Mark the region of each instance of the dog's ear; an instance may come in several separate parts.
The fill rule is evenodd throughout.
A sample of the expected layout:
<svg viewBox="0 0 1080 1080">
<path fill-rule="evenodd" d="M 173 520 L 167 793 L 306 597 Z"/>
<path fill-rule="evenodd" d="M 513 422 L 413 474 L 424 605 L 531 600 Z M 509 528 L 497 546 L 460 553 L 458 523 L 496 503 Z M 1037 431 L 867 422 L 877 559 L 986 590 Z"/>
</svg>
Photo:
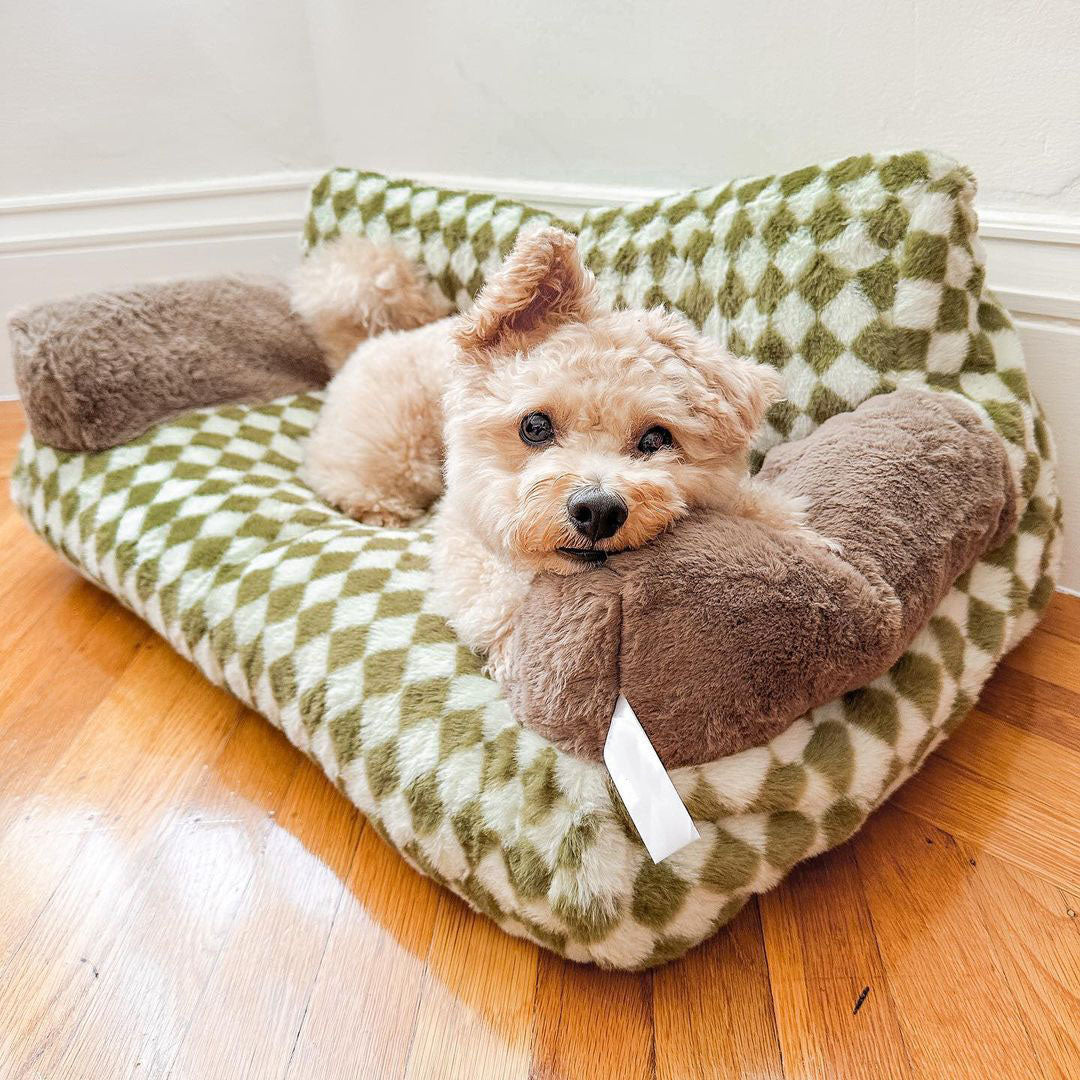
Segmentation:
<svg viewBox="0 0 1080 1080">
<path fill-rule="evenodd" d="M 526 350 L 567 322 L 586 320 L 596 312 L 595 282 L 592 275 L 582 264 L 574 238 L 557 228 L 546 228 L 519 239 L 499 270 L 483 288 L 472 311 L 459 321 L 456 338 L 466 360 L 489 365 L 498 357 Z"/>
<path fill-rule="evenodd" d="M 655 309 L 647 314 L 646 323 L 649 335 L 669 348 L 686 363 L 693 374 L 695 384 L 694 409 L 709 425 L 711 442 L 726 453 L 734 453 L 748 448 L 770 407 L 786 395 L 783 376 L 773 368 L 732 354 L 715 342 L 698 332 L 691 323 L 680 315 Z"/>
<path fill-rule="evenodd" d="M 713 419 L 718 431 L 719 441 L 726 444 L 732 451 L 748 448 L 771 406 L 785 397 L 785 383 L 779 372 L 769 366 L 736 356 L 718 348 L 718 356 L 713 366 L 714 375 L 712 384 L 718 393 L 713 408 Z"/>
</svg>

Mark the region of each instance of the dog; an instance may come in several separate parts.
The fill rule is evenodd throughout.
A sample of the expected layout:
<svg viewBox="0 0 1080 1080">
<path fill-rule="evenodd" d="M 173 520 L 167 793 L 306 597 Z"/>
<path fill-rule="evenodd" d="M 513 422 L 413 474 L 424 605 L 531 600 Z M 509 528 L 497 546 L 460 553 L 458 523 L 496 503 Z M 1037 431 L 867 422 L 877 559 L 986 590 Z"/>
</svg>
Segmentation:
<svg viewBox="0 0 1080 1080">
<path fill-rule="evenodd" d="M 799 501 L 749 478 L 747 449 L 769 406 L 783 397 L 782 379 L 774 369 L 731 355 L 679 314 L 661 309 L 608 310 L 599 302 L 595 280 L 580 259 L 574 237 L 550 226 L 520 238 L 467 314 L 449 317 L 447 302 L 400 252 L 359 238 L 338 241 L 310 257 L 295 282 L 294 303 L 336 368 L 321 415 L 307 444 L 303 476 L 318 495 L 360 521 L 389 527 L 408 523 L 435 505 L 434 581 L 441 607 L 463 641 L 487 657 L 496 678 L 516 612 L 536 573 L 579 574 L 651 541 L 693 509 L 719 509 L 830 544 L 807 527 Z"/>
</svg>

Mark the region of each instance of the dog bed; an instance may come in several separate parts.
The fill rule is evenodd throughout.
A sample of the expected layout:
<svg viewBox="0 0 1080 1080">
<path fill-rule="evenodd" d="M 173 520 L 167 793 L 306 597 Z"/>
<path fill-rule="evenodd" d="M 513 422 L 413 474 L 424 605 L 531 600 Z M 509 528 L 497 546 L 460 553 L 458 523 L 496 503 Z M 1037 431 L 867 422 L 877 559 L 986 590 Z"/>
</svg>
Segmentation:
<svg viewBox="0 0 1080 1080">
<path fill-rule="evenodd" d="M 893 669 L 865 687 L 801 716 L 767 744 L 671 773 L 701 838 L 657 865 L 648 857 L 601 765 L 566 753 L 515 721 L 506 702 L 430 605 L 426 589 L 431 533 L 360 526 L 320 504 L 295 474 L 321 398 L 306 393 L 259 407 L 229 406 L 192 412 L 110 452 L 72 455 L 24 441 L 13 479 L 14 497 L 37 531 L 76 567 L 131 606 L 211 678 L 263 713 L 311 756 L 415 867 L 449 887 L 507 929 L 576 960 L 623 968 L 647 967 L 681 954 L 729 920 L 753 894 L 773 886 L 796 862 L 845 840 L 967 712 L 997 660 L 1032 627 L 1054 588 L 1061 520 L 1049 434 L 1028 389 L 1018 339 L 1004 311 L 985 289 L 968 172 L 936 154 L 857 158 L 621 208 L 589 211 L 579 229 L 582 249 L 608 300 L 630 304 L 673 303 L 734 350 L 772 363 L 784 372 L 790 399 L 773 410 L 756 449 L 756 465 L 772 446 L 804 437 L 830 417 L 901 385 L 946 390 L 965 397 L 1001 435 L 1018 495 L 1018 529 L 958 579 Z M 347 230 L 395 240 L 426 264 L 453 302 L 465 303 L 507 251 L 523 222 L 547 214 L 485 195 L 442 191 L 366 173 L 335 169 L 316 185 L 304 239 L 309 247 Z"/>
</svg>

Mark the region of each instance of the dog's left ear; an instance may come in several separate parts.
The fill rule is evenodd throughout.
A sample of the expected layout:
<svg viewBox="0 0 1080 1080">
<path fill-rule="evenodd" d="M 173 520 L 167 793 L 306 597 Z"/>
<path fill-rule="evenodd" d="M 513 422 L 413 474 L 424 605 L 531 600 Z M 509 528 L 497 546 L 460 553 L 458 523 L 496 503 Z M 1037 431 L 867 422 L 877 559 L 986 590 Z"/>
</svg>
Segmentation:
<svg viewBox="0 0 1080 1080">
<path fill-rule="evenodd" d="M 595 279 L 582 263 L 573 237 L 556 228 L 546 228 L 519 239 L 499 270 L 483 288 L 472 311 L 461 319 L 456 334 L 456 339 L 466 359 L 489 366 L 497 357 L 526 350 L 567 322 L 587 320 L 596 312 Z"/>
<path fill-rule="evenodd" d="M 784 378 L 773 368 L 732 354 L 715 342 L 701 334 L 681 315 L 655 309 L 646 315 L 647 330 L 652 337 L 668 347 L 686 363 L 694 377 L 693 408 L 709 425 L 712 442 L 728 454 L 748 448 L 771 405 L 785 398 Z"/>
<path fill-rule="evenodd" d="M 779 372 L 769 366 L 736 356 L 718 348 L 718 356 L 712 365 L 712 385 L 717 393 L 712 409 L 712 416 L 720 441 L 732 451 L 741 450 L 750 446 L 770 407 L 785 397 L 785 383 Z"/>
</svg>

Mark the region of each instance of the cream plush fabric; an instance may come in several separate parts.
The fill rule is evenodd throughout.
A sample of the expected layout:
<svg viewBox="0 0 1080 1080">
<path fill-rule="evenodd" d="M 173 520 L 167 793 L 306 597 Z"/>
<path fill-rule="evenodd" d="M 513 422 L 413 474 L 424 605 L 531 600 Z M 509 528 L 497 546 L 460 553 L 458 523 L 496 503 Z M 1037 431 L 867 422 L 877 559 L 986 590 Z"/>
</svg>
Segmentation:
<svg viewBox="0 0 1080 1080">
<path fill-rule="evenodd" d="M 1006 314 L 985 288 L 968 172 L 936 154 L 863 157 L 684 194 L 634 207 L 589 211 L 580 228 L 581 247 L 609 301 L 633 304 L 671 302 L 731 347 L 776 365 L 785 375 L 790 401 L 773 409 L 756 451 L 808 434 L 828 417 L 902 384 L 951 391 L 969 399 L 1003 438 L 1021 497 L 1019 530 L 959 580 L 892 670 L 862 689 L 810 712 L 766 745 L 672 774 L 702 837 L 658 866 L 649 860 L 601 766 L 573 758 L 515 722 L 504 700 L 431 607 L 426 592 L 431 535 L 425 530 L 382 530 L 357 524 L 321 505 L 295 475 L 320 399 L 306 394 L 261 407 L 200 410 L 106 454 L 64 454 L 25 442 L 13 480 L 15 498 L 37 531 L 74 565 L 137 611 L 209 676 L 257 708 L 316 760 L 404 857 L 506 928 L 572 958 L 626 969 L 651 965 L 678 955 L 715 931 L 755 893 L 775 885 L 798 861 L 845 840 L 965 715 L 1000 656 L 1030 630 L 1054 588 L 1061 520 L 1049 433 L 1029 392 L 1019 342 Z M 336 169 L 315 186 L 305 237 L 309 247 L 347 230 L 395 240 L 426 264 L 453 302 L 465 305 L 511 245 L 524 220 L 548 215 L 484 195 L 440 191 L 371 174 Z"/>
</svg>

